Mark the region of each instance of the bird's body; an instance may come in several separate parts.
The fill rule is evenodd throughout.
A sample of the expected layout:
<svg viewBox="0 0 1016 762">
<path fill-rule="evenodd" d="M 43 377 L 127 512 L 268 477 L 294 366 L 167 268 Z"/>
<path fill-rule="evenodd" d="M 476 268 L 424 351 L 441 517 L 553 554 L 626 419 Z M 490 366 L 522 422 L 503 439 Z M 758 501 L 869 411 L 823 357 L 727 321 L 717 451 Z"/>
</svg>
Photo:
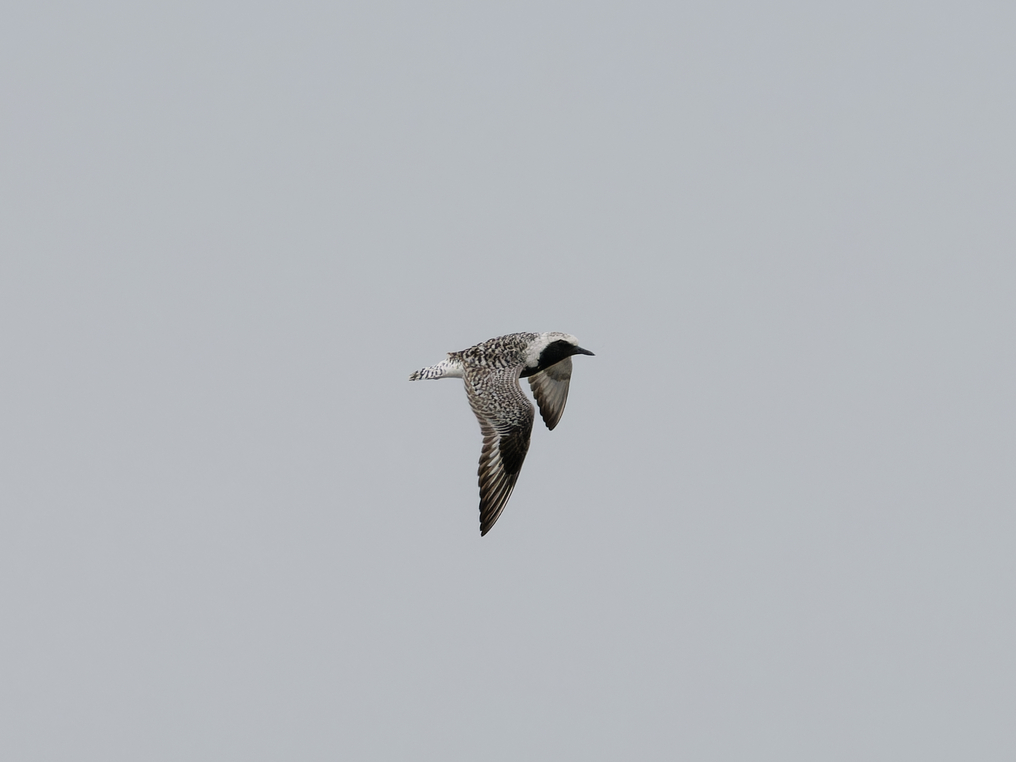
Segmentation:
<svg viewBox="0 0 1016 762">
<path fill-rule="evenodd" d="M 549 429 L 554 429 L 561 417 L 567 398 L 572 368 L 571 355 L 593 353 L 579 347 L 577 339 L 569 334 L 552 333 L 515 333 L 491 339 L 462 351 L 449 353 L 442 362 L 413 373 L 409 380 L 448 378 L 463 378 L 471 407 L 479 422 L 483 439 L 479 470 L 481 536 L 485 535 L 500 516 L 514 488 L 528 449 L 535 413 L 533 406 L 520 388 L 519 378 L 528 378 L 542 416 Z"/>
</svg>

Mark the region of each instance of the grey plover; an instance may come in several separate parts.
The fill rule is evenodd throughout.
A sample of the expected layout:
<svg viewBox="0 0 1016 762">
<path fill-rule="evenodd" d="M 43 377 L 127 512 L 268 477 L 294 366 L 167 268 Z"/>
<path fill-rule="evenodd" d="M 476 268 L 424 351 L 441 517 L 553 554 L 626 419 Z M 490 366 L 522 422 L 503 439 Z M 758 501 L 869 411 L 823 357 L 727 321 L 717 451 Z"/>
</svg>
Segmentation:
<svg viewBox="0 0 1016 762">
<path fill-rule="evenodd" d="M 411 374 L 410 380 L 449 378 L 463 378 L 469 403 L 479 422 L 483 441 L 478 471 L 480 496 L 480 525 L 481 537 L 490 530 L 501 514 L 515 486 L 529 446 L 534 418 L 534 408 L 519 386 L 519 378 L 527 377 L 545 423 L 552 431 L 560 420 L 566 403 L 572 371 L 571 355 L 593 353 L 578 346 L 578 339 L 568 334 L 550 331 L 546 333 L 516 333 L 494 338 L 459 352 L 448 353 L 444 361 Z"/>
</svg>

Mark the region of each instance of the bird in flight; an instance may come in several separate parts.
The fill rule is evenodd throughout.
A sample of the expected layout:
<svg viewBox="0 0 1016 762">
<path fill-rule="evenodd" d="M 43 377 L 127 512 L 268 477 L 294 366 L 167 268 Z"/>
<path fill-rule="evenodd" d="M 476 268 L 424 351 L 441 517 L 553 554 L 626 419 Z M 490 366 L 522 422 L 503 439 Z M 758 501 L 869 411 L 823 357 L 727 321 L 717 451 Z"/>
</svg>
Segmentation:
<svg viewBox="0 0 1016 762">
<path fill-rule="evenodd" d="M 448 353 L 446 360 L 412 373 L 410 380 L 450 378 L 463 378 L 470 405 L 479 422 L 483 441 L 478 471 L 480 496 L 480 533 L 484 536 L 499 518 L 515 486 L 529 446 L 534 418 L 534 407 L 519 386 L 519 378 L 527 377 L 545 423 L 553 431 L 561 418 L 567 398 L 572 370 L 571 356 L 578 354 L 594 355 L 579 346 L 576 337 L 565 333 L 549 332 L 545 333 L 516 333 L 494 338 L 459 352 Z"/>
</svg>

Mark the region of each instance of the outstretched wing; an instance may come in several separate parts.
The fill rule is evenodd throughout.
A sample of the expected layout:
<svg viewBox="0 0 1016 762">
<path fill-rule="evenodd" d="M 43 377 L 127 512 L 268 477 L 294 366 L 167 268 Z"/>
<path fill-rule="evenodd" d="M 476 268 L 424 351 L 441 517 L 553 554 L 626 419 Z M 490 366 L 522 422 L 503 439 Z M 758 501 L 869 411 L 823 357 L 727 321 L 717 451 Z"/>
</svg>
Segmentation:
<svg viewBox="0 0 1016 762">
<path fill-rule="evenodd" d="M 535 412 L 531 403 L 526 399 L 518 385 L 518 371 L 487 376 L 479 383 L 470 384 L 470 378 L 466 379 L 467 396 L 480 425 L 483 442 L 478 470 L 480 497 L 479 511 L 481 535 L 485 535 L 497 521 L 514 489 L 529 446 Z"/>
<path fill-rule="evenodd" d="M 517 481 L 529 445 L 534 417 L 533 409 L 530 405 L 528 420 L 507 429 L 499 429 L 486 419 L 480 420 L 483 443 L 478 470 L 480 497 L 479 507 L 481 536 L 486 534 L 493 526 L 504 509 Z"/>
<path fill-rule="evenodd" d="M 540 409 L 541 415 L 549 430 L 553 430 L 560 420 L 567 400 L 572 369 L 571 357 L 567 357 L 546 369 L 529 377 L 529 382 Z"/>
</svg>

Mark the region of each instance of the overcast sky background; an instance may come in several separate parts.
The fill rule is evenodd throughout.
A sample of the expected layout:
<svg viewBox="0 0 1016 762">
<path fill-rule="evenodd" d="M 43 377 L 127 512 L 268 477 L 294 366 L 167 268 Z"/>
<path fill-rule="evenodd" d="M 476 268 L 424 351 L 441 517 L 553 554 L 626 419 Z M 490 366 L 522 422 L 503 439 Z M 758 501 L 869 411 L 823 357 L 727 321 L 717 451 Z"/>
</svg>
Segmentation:
<svg viewBox="0 0 1016 762">
<path fill-rule="evenodd" d="M 280 760 L 357 759 L 1010 760 L 1016 758 L 1016 139 L 1016 6 L 1004 2 L 666 3 L 181 2 L 15 3 L 0 23 L 0 744 L 5 760 Z M 538 423 L 518 487 L 493 532 L 479 538 L 476 475 L 480 433 L 458 381 L 409 384 L 410 372 L 494 335 L 521 331 L 570 331 L 597 356 L 577 358 L 567 413 L 552 434 Z"/>
</svg>

